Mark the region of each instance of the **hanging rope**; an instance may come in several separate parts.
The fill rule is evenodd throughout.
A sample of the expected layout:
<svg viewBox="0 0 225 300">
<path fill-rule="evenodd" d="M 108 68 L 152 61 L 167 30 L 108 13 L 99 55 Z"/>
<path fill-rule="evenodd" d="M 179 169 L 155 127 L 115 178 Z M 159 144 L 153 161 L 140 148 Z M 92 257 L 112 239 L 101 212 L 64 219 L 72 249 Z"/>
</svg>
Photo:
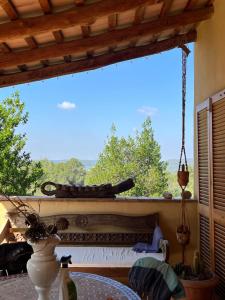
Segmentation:
<svg viewBox="0 0 225 300">
<path fill-rule="evenodd" d="M 188 223 L 185 204 L 185 197 L 184 195 L 185 189 L 189 181 L 189 176 L 187 160 L 186 156 L 185 143 L 185 122 L 186 100 L 186 73 L 187 57 L 190 52 L 188 48 L 184 45 L 179 47 L 182 49 L 182 137 L 180 157 L 177 175 L 178 181 L 181 188 L 181 194 L 182 198 L 181 203 L 181 222 L 177 229 L 177 241 L 181 244 L 182 248 L 182 263 L 186 262 L 185 261 L 185 246 L 189 243 L 190 235 L 190 227 Z M 184 156 L 184 164 L 182 164 L 182 159 Z"/>
<path fill-rule="evenodd" d="M 178 182 L 183 192 L 187 185 L 189 180 L 188 166 L 187 161 L 185 145 L 185 120 L 186 100 L 186 71 L 187 57 L 190 52 L 190 51 L 185 45 L 179 47 L 182 49 L 182 139 L 180 155 L 178 170 Z M 182 159 L 184 156 L 184 164 L 182 164 Z"/>
</svg>

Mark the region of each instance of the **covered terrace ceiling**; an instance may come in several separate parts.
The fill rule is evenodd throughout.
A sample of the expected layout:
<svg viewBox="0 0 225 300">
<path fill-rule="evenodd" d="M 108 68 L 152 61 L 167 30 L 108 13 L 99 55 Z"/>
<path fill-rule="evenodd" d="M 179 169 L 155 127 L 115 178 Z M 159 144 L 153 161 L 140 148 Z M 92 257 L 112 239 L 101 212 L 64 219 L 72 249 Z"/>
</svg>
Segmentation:
<svg viewBox="0 0 225 300">
<path fill-rule="evenodd" d="M 67 74 L 90 70 L 122 61 L 157 53 L 168 50 L 183 44 L 195 41 L 197 37 L 196 30 L 198 23 L 211 17 L 213 11 L 212 0 L 99 0 L 4 0 L 0 0 L 0 87 L 39 80 Z"/>
</svg>

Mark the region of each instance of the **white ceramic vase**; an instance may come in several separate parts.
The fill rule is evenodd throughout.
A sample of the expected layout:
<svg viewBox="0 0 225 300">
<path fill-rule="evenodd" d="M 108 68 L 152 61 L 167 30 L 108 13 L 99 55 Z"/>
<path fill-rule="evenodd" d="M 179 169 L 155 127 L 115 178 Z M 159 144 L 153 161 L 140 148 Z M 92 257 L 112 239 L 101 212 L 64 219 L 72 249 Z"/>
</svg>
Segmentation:
<svg viewBox="0 0 225 300">
<path fill-rule="evenodd" d="M 33 248 L 34 253 L 32 254 L 31 259 L 27 263 L 27 268 L 28 274 L 30 278 L 33 283 L 38 294 L 38 300 L 49 300 L 49 293 L 51 285 L 56 278 L 60 267 L 60 263 L 57 259 L 57 257 L 54 252 L 56 245 L 60 243 L 60 238 L 56 235 L 52 235 L 47 238 L 39 241 L 35 243 L 28 241 L 28 242 Z"/>
</svg>

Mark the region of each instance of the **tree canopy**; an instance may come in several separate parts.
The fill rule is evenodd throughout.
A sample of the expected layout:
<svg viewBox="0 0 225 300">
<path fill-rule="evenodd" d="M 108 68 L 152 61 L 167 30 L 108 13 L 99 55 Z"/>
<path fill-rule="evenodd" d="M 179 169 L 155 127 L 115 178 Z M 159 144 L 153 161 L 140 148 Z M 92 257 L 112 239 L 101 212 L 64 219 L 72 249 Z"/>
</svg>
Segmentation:
<svg viewBox="0 0 225 300">
<path fill-rule="evenodd" d="M 68 159 L 70 160 L 59 162 L 55 162 L 47 160 L 42 160 L 40 161 L 43 169 L 44 174 L 42 178 L 42 181 L 52 181 L 57 183 L 68 184 L 75 184 L 82 185 L 84 182 L 84 177 L 86 173 L 85 169 L 81 162 L 78 159 L 74 158 Z"/>
<path fill-rule="evenodd" d="M 111 131 L 111 134 L 108 138 L 104 148 L 96 164 L 87 174 L 85 181 L 86 184 L 100 184 L 108 182 L 116 183 L 129 177 L 133 177 L 135 180 L 135 187 L 124 194 L 128 195 L 143 196 L 149 197 L 152 196 L 161 196 L 167 187 L 167 177 L 166 172 L 167 164 L 161 160 L 160 146 L 155 140 L 150 118 L 147 118 L 143 123 L 141 132 L 137 131 L 134 137 L 130 136 L 126 138 L 117 136 L 116 128 L 113 124 Z"/>
<path fill-rule="evenodd" d="M 24 147 L 26 143 L 26 134 L 16 132 L 18 127 L 27 123 L 28 119 L 28 113 L 24 112 L 24 103 L 20 101 L 19 93 L 17 92 L 10 97 L 3 100 L 0 104 L 0 189 L 9 195 L 27 195 L 29 190 L 32 194 L 35 191 L 43 174 L 40 162 L 35 163 L 31 160 L 30 153 L 24 152 Z"/>
</svg>

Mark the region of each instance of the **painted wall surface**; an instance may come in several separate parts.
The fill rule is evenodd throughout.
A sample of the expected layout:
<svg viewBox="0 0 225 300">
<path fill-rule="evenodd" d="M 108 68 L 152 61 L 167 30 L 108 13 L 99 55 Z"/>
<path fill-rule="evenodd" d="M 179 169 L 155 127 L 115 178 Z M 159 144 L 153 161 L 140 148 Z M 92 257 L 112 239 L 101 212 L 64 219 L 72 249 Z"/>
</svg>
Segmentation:
<svg viewBox="0 0 225 300">
<path fill-rule="evenodd" d="M 124 200 L 116 200 L 104 199 L 104 201 L 98 201 L 89 200 L 89 201 L 61 199 L 45 199 L 40 200 L 36 199 L 31 199 L 27 201 L 38 212 L 40 208 L 40 215 L 45 216 L 61 214 L 98 213 L 109 213 L 129 215 L 144 215 L 158 212 L 159 214 L 160 225 L 165 236 L 165 238 L 169 240 L 170 246 L 170 262 L 174 264 L 181 260 L 181 254 L 180 247 L 176 240 L 176 228 L 180 220 L 180 213 L 181 205 L 180 201 L 174 200 L 169 201 L 159 200 L 152 201 Z M 193 254 L 197 246 L 196 244 L 197 238 L 197 201 L 192 200 L 187 203 L 188 215 L 192 233 L 190 245 L 187 248 L 186 254 L 187 262 L 192 263 Z M 2 216 L 8 211 L 12 210 L 14 208 L 7 202 L 3 200 L 0 204 L 0 211 L 4 212 Z"/>
<path fill-rule="evenodd" d="M 197 41 L 195 45 L 195 75 L 194 73 L 195 81 L 195 106 L 203 101 L 209 97 L 222 90 L 225 89 L 225 36 L 224 32 L 225 26 L 225 0 L 214 0 L 214 9 L 215 9 L 213 17 L 209 20 L 202 22 L 199 26 L 197 32 Z M 197 199 L 197 150 L 196 125 L 195 127 L 195 141 L 194 145 L 195 169 L 195 199 Z"/>
<path fill-rule="evenodd" d="M 214 4 L 215 10 L 213 17 L 209 20 L 202 22 L 199 26 L 197 32 L 197 41 L 195 45 L 195 104 L 199 103 L 203 101 L 210 96 L 216 93 L 225 88 L 225 37 L 224 33 L 225 25 L 225 1 L 221 0 L 215 0 Z"/>
</svg>

